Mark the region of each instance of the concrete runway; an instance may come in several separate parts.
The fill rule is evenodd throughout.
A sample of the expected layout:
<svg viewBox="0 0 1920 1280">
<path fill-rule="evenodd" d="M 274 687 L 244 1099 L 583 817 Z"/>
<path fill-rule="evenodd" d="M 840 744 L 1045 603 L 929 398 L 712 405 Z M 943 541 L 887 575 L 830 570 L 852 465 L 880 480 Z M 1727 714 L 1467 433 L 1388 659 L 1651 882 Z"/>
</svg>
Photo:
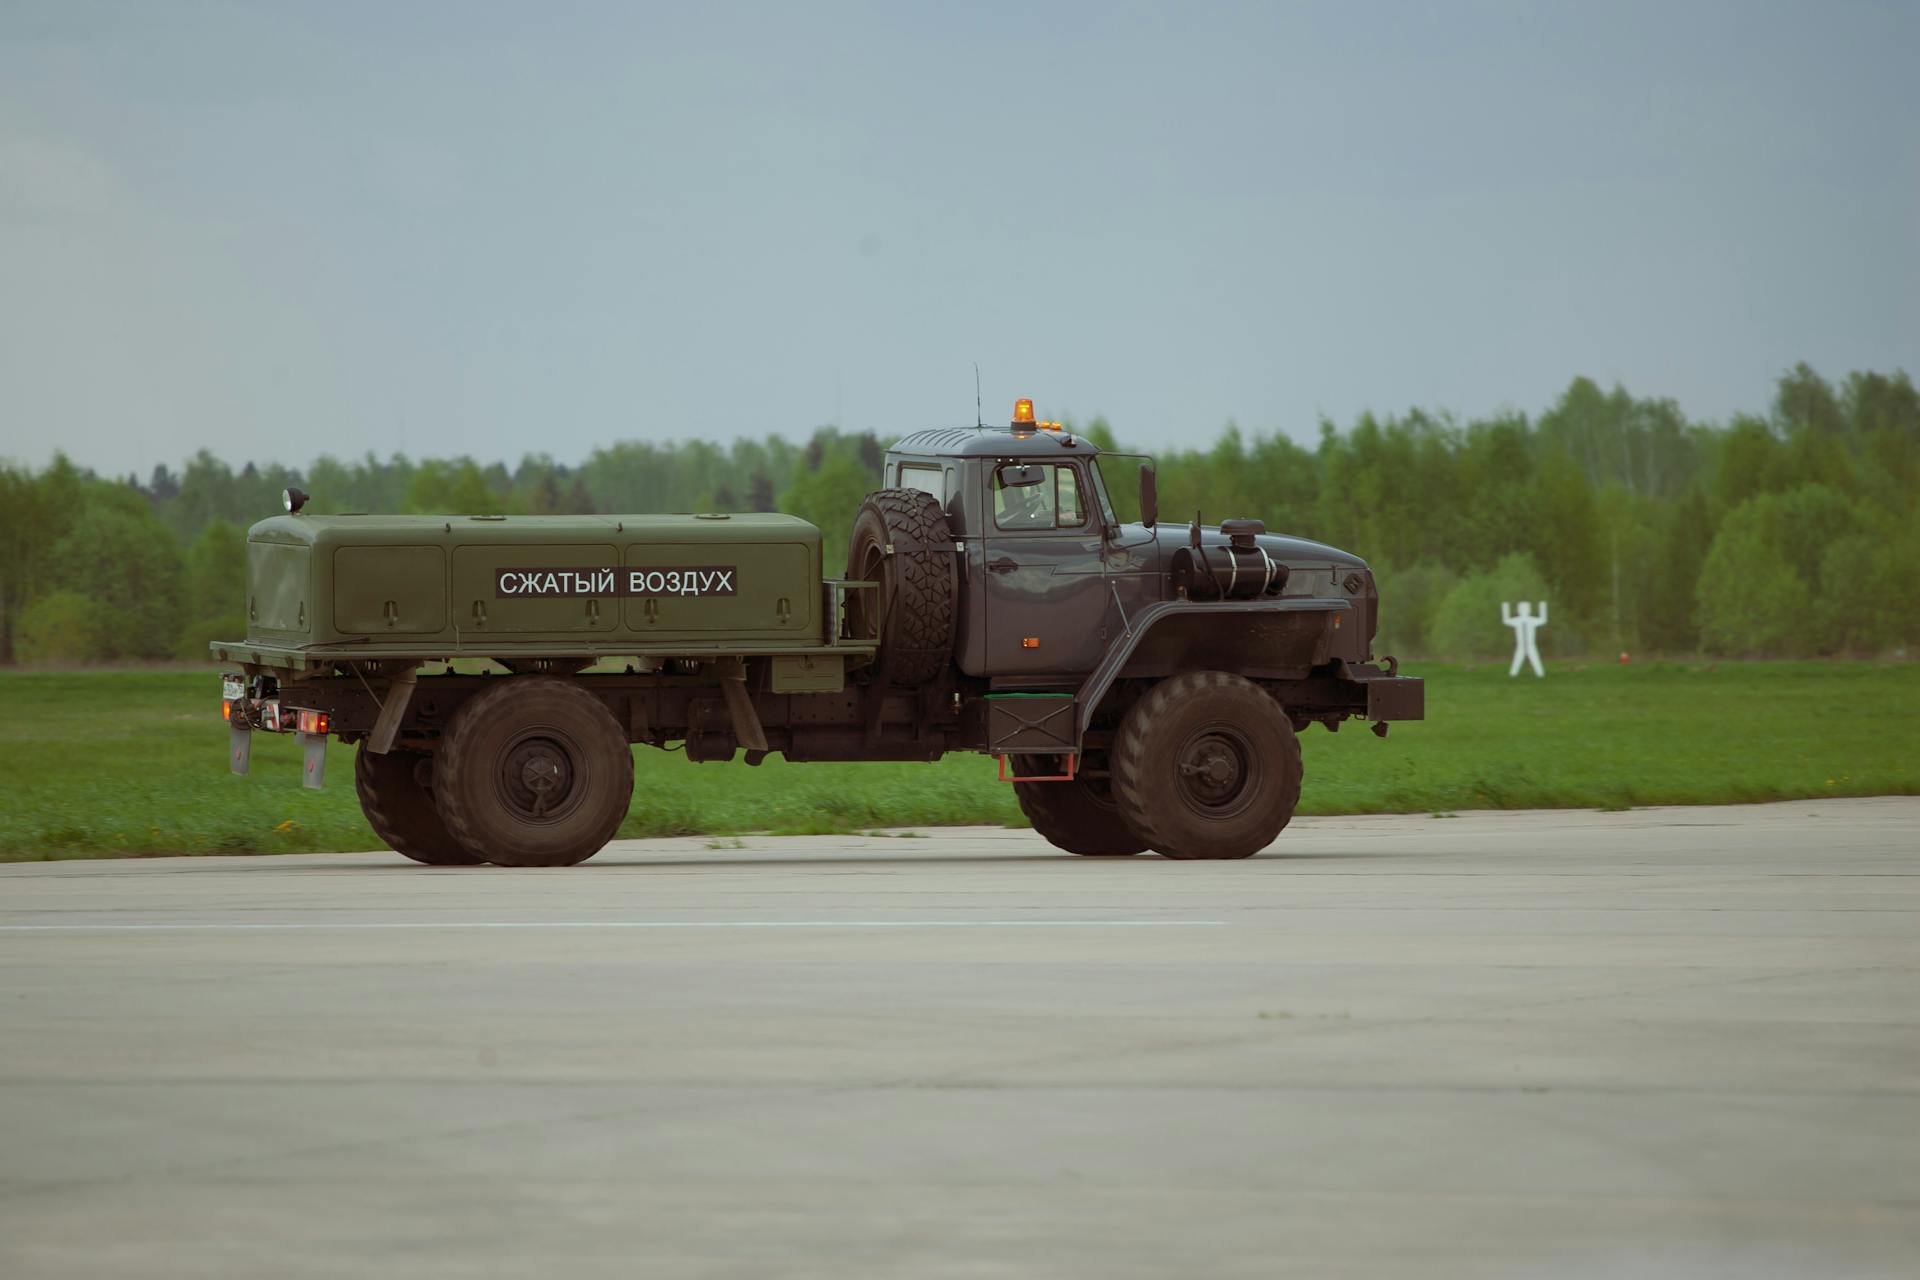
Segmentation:
<svg viewBox="0 0 1920 1280">
<path fill-rule="evenodd" d="M 386 854 L 49 863 L 0 866 L 0 1276 L 836 1277 L 1914 1277 L 1920 1266 L 1920 799 L 1886 799 L 1736 808 L 1301 820 L 1266 857 L 1218 864 L 1058 856 L 1030 833 L 981 828 L 902 838 L 627 841 L 573 871 L 430 870 Z"/>
</svg>

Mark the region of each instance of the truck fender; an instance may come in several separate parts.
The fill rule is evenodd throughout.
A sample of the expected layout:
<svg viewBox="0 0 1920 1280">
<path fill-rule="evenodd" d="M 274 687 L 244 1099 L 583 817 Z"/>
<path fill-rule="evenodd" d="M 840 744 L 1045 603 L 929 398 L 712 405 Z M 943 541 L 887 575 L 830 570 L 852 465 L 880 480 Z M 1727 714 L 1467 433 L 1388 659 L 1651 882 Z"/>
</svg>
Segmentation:
<svg viewBox="0 0 1920 1280">
<path fill-rule="evenodd" d="M 1350 611 L 1350 604 L 1343 599 L 1307 597 L 1223 601 L 1168 600 L 1150 604 L 1129 617 L 1122 612 L 1122 633 L 1083 683 L 1076 697 L 1077 714 L 1076 735 L 1083 738 L 1096 708 L 1155 627 L 1170 617 L 1193 614 L 1219 615 L 1222 619 L 1279 614 L 1335 614 Z"/>
</svg>

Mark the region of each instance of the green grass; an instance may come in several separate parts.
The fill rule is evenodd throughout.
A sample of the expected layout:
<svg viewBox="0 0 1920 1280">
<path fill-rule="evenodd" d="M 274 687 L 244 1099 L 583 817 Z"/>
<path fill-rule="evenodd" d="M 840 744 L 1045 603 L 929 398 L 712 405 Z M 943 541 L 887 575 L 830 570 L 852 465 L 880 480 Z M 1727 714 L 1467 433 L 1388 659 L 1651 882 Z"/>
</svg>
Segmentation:
<svg viewBox="0 0 1920 1280">
<path fill-rule="evenodd" d="M 1315 727 L 1305 735 L 1307 781 L 1302 813 L 1449 812 L 1466 809 L 1724 803 L 1842 795 L 1920 794 L 1920 664 L 1838 662 L 1556 667 L 1546 680 L 1508 680 L 1503 667 L 1428 666 L 1428 721 L 1396 726 L 1384 743 L 1353 722 L 1336 735 Z M 0 673 L 0 860 L 145 854 L 352 850 L 378 847 L 353 798 L 350 750 L 333 744 L 323 791 L 300 787 L 298 753 L 291 738 L 258 734 L 250 778 L 227 773 L 216 674 L 179 671 Z M 1021 823 L 1010 789 L 996 782 L 991 759 L 955 755 L 937 764 L 690 764 L 680 754 L 636 750 L 636 793 L 622 835 L 854 832 L 893 826 Z"/>
</svg>

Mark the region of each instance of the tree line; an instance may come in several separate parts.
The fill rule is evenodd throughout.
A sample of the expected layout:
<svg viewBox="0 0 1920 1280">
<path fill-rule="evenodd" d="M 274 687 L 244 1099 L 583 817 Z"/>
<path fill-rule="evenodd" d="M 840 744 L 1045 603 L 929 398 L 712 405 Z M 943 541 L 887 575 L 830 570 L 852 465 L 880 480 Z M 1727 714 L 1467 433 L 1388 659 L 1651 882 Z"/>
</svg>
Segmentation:
<svg viewBox="0 0 1920 1280">
<path fill-rule="evenodd" d="M 1833 384 L 1802 363 L 1778 379 L 1769 409 L 1721 423 L 1690 422 L 1672 400 L 1644 399 L 1579 377 L 1540 415 L 1512 412 L 1464 421 L 1433 410 L 1322 424 L 1315 444 L 1229 425 L 1209 447 L 1173 450 L 1158 456 L 1162 518 L 1256 516 L 1271 530 L 1308 536 L 1366 555 L 1382 584 L 1381 652 L 1468 659 L 1495 656 L 1511 643 L 1499 619 L 1500 600 L 1549 599 L 1554 622 L 1541 635 L 1549 655 L 1613 653 L 1795 656 L 1905 653 L 1920 637 L 1920 396 L 1906 373 L 1854 372 Z M 292 484 L 312 493 L 311 512 L 555 513 L 783 510 L 821 527 L 831 570 L 844 556 L 846 531 L 862 497 L 879 484 L 885 437 L 822 427 L 801 443 L 776 436 L 734 443 L 617 441 L 574 467 L 532 454 L 513 467 L 470 459 L 320 458 L 303 470 L 249 462 L 237 470 L 204 450 L 177 469 L 157 466 L 149 476 L 103 477 L 59 457 L 40 471 L 0 464 L 0 661 L 110 662 L 205 657 L 207 641 L 244 635 L 245 526 L 279 509 L 279 490 Z M 1124 447 L 1112 424 L 1097 418 L 1078 429 L 1104 447 Z M 1116 501 L 1128 515 L 1133 487 L 1108 470 Z"/>
</svg>

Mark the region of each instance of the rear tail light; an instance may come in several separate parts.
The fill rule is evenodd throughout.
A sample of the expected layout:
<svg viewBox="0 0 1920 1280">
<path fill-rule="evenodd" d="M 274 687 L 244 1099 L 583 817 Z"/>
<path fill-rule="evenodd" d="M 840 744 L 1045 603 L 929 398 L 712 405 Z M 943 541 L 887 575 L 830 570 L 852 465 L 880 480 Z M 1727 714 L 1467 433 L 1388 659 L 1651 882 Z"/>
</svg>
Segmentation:
<svg viewBox="0 0 1920 1280">
<path fill-rule="evenodd" d="M 329 730 L 329 717 L 327 713 L 303 709 L 297 711 L 297 727 L 299 732 L 306 734 L 326 734 Z"/>
</svg>

